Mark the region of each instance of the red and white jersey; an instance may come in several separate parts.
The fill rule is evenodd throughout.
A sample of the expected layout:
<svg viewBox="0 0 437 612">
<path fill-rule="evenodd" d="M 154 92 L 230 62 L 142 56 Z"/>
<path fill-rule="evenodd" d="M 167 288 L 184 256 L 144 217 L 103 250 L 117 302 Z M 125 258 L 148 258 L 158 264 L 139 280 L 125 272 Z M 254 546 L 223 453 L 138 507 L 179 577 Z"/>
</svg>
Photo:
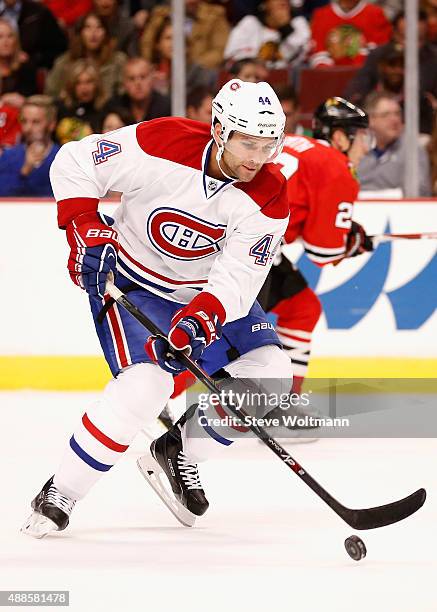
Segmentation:
<svg viewBox="0 0 437 612">
<path fill-rule="evenodd" d="M 311 21 L 312 43 L 312 52 L 309 58 L 311 67 L 317 67 L 337 65 L 350 66 L 359 66 L 363 64 L 370 50 L 389 41 L 391 36 L 392 28 L 381 7 L 362 0 L 349 12 L 343 11 L 338 3 L 333 1 L 326 5 L 315 10 Z"/>
<path fill-rule="evenodd" d="M 275 159 L 287 181 L 287 189 L 290 211 L 290 220 L 284 239 L 289 244 L 301 236 L 307 256 L 318 265 L 324 265 L 342 258 L 345 253 L 346 236 L 351 227 L 353 204 L 357 197 L 360 185 L 354 176 L 347 156 L 322 141 L 302 136 L 286 135 L 283 152 Z"/>
<path fill-rule="evenodd" d="M 289 213 L 285 179 L 267 164 L 250 183 L 217 180 L 206 175 L 212 144 L 209 126 L 193 121 L 177 118 L 163 118 L 126 127 L 104 135 L 91 135 L 78 142 L 70 142 L 62 147 L 51 167 L 50 177 L 58 208 L 59 227 L 64 227 L 82 212 L 96 209 L 98 201 L 110 190 L 122 193 L 121 202 L 114 215 L 120 245 L 117 267 L 123 275 L 150 291 L 173 301 L 187 303 L 204 289 L 218 298 L 225 309 L 227 322 L 239 319 L 248 313 L 270 269 L 274 253 L 287 227 Z"/>
</svg>

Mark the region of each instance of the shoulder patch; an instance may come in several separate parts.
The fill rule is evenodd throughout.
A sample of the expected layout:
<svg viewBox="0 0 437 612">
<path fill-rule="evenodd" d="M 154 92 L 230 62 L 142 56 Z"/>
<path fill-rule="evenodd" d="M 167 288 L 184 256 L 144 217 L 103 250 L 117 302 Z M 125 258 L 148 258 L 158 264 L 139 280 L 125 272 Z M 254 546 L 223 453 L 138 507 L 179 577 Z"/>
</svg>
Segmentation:
<svg viewBox="0 0 437 612">
<path fill-rule="evenodd" d="M 111 157 L 117 154 L 121 153 L 122 149 L 120 144 L 105 139 L 97 140 L 97 150 L 92 152 L 94 164 L 98 165 L 107 161 Z"/>
</svg>

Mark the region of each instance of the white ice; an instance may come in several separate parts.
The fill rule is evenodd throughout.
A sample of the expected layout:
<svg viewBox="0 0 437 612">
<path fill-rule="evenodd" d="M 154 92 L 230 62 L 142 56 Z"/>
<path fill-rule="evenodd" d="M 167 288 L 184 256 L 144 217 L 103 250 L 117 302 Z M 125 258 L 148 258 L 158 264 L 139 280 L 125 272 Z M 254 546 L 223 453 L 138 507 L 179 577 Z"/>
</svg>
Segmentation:
<svg viewBox="0 0 437 612">
<path fill-rule="evenodd" d="M 201 465 L 201 476 L 211 507 L 193 530 L 180 526 L 143 479 L 134 464 L 142 445 L 139 438 L 125 456 L 75 508 L 68 530 L 38 541 L 18 533 L 22 523 L 29 513 L 30 501 L 56 468 L 63 449 L 86 407 L 95 399 L 95 394 L 26 392 L 1 393 L 0 462 L 1 501 L 0 542 L 0 590 L 70 590 L 70 610 L 85 612 L 146 611 L 173 612 L 260 611 L 331 612 L 429 612 L 437 610 L 437 502 L 436 493 L 437 445 L 434 439 L 327 440 L 291 447 L 291 454 L 337 498 L 350 507 L 374 506 L 405 496 L 423 485 L 428 491 L 427 503 L 417 514 L 396 525 L 368 532 L 357 532 L 367 544 L 368 556 L 358 563 L 348 558 L 342 541 L 353 532 L 268 450 L 255 441 L 240 442 L 227 450 L 222 460 Z"/>
</svg>

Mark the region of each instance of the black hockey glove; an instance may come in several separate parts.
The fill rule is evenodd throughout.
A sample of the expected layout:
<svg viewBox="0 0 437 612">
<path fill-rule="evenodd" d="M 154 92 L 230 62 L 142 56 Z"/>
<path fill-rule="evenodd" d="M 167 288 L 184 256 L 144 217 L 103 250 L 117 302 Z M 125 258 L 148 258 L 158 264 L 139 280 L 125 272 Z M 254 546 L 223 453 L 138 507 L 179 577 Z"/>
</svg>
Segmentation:
<svg viewBox="0 0 437 612">
<path fill-rule="evenodd" d="M 347 236 L 345 257 L 347 258 L 356 256 L 365 252 L 370 252 L 374 250 L 373 243 L 371 239 L 366 233 L 363 227 L 359 223 L 352 221 L 351 228 Z"/>
</svg>

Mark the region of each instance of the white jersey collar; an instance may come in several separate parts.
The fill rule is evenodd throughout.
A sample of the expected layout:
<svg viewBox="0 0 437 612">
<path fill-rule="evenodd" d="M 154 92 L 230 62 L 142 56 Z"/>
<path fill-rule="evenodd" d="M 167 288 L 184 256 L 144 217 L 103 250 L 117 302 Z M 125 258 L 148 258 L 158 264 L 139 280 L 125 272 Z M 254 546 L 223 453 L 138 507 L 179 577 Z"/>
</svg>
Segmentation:
<svg viewBox="0 0 437 612">
<path fill-rule="evenodd" d="M 235 180 L 227 179 L 222 180 L 211 177 L 206 173 L 206 170 L 210 159 L 213 143 L 213 139 L 211 139 L 206 146 L 203 153 L 202 158 L 202 175 L 203 189 L 206 199 L 209 199 L 215 195 L 225 187 L 230 184 L 236 182 Z"/>
<path fill-rule="evenodd" d="M 347 12 L 342 9 L 338 3 L 334 1 L 331 4 L 333 12 L 339 17 L 346 19 L 352 18 L 359 14 L 367 4 L 367 0 L 361 0 L 352 10 Z"/>
</svg>

